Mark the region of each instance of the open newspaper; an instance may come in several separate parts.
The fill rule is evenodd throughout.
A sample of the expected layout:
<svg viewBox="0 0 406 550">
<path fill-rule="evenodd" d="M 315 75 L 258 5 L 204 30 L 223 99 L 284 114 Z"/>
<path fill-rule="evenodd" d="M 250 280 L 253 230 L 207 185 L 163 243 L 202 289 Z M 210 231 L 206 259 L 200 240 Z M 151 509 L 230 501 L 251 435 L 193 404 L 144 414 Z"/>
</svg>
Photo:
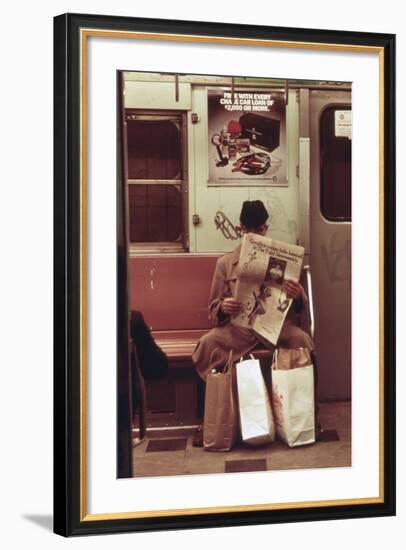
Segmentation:
<svg viewBox="0 0 406 550">
<path fill-rule="evenodd" d="M 299 281 L 305 251 L 303 247 L 282 242 L 251 233 L 244 235 L 240 254 L 236 286 L 234 298 L 242 302 L 242 311 L 231 320 L 233 324 L 253 329 L 259 336 L 276 345 L 284 321 L 293 300 L 289 298 L 283 288 L 283 281 L 288 280 Z"/>
</svg>

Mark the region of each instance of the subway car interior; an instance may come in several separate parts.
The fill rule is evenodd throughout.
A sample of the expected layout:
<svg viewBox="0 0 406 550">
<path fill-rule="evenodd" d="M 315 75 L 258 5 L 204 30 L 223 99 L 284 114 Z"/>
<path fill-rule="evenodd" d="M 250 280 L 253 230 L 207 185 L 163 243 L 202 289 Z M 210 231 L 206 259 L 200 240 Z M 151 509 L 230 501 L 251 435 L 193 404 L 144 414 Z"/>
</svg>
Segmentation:
<svg viewBox="0 0 406 550">
<path fill-rule="evenodd" d="M 226 76 L 131 72 L 118 73 L 120 99 L 118 133 L 123 160 L 122 172 L 125 178 L 128 249 L 128 307 L 131 357 L 132 477 L 143 477 L 312 468 L 351 467 L 351 83 Z M 194 445 L 197 431 L 204 421 L 205 385 L 192 362 L 192 354 L 199 339 L 211 329 L 207 304 L 217 260 L 241 244 L 240 210 L 243 202 L 261 200 L 269 213 L 267 237 L 304 248 L 302 280 L 308 299 L 301 314 L 301 326 L 314 339 L 317 362 L 317 409 L 319 428 L 314 444 L 290 447 L 277 437 L 267 445 L 248 445 L 240 438 L 229 452 L 216 452 Z M 262 372 L 271 374 L 272 353 L 268 350 L 258 354 Z"/>
</svg>

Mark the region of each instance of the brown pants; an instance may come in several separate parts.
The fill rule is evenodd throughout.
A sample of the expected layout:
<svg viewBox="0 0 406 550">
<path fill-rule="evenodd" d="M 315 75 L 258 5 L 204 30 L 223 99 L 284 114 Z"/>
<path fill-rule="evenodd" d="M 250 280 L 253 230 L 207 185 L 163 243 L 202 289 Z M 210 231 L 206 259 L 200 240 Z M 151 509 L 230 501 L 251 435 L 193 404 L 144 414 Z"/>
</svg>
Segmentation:
<svg viewBox="0 0 406 550">
<path fill-rule="evenodd" d="M 229 324 L 222 326 L 213 328 L 200 339 L 192 355 L 192 359 L 199 375 L 204 381 L 209 372 L 215 368 L 223 367 L 227 361 L 230 350 L 233 350 L 233 360 L 237 361 L 244 355 L 258 346 L 260 342 L 252 330 L 246 329 Z M 286 320 L 282 328 L 278 342 L 278 346 L 294 349 L 302 347 L 307 348 L 311 351 L 315 348 L 312 338 L 304 331 L 290 320 Z M 262 344 L 266 347 L 274 350 L 273 344 Z"/>
</svg>

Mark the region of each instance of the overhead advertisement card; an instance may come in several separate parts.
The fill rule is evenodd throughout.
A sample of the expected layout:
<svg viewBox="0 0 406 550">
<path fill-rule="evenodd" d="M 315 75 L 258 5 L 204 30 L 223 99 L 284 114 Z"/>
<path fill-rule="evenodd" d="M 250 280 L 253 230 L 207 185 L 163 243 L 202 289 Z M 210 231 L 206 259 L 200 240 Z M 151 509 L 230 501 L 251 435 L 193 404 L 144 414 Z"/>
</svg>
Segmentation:
<svg viewBox="0 0 406 550">
<path fill-rule="evenodd" d="M 232 94 L 231 90 L 213 89 L 208 91 L 208 139 L 209 185 L 224 185 L 237 184 L 245 186 L 254 186 L 263 184 L 279 186 L 287 184 L 286 114 L 285 95 L 281 92 L 237 90 Z"/>
</svg>

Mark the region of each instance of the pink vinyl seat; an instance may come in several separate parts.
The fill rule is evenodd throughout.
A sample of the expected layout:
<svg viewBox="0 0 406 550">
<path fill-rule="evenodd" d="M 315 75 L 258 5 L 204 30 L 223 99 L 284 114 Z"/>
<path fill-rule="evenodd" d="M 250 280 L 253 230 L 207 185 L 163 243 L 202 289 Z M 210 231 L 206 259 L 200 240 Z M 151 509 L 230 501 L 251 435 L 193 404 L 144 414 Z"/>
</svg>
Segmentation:
<svg viewBox="0 0 406 550">
<path fill-rule="evenodd" d="M 179 254 L 177 255 L 155 256 L 151 255 L 139 256 L 130 259 L 131 310 L 140 310 L 149 326 L 156 342 L 165 353 L 170 361 L 183 364 L 184 366 L 191 365 L 191 355 L 200 337 L 210 329 L 207 306 L 211 283 L 218 255 L 205 255 Z M 256 358 L 270 357 L 271 351 L 264 349 L 258 349 L 253 352 Z"/>
</svg>

